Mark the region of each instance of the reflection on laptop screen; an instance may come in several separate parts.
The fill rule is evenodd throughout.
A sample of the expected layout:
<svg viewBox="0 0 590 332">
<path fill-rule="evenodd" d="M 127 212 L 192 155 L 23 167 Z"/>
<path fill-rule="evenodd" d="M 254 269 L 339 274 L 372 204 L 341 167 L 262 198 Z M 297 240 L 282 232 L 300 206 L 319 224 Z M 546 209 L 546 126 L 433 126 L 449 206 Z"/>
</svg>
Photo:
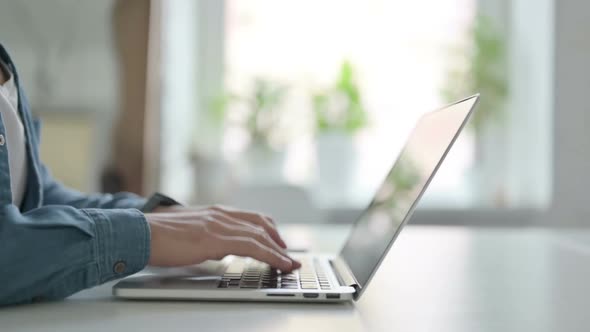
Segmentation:
<svg viewBox="0 0 590 332">
<path fill-rule="evenodd" d="M 420 119 L 399 156 L 395 164 L 376 194 L 372 202 L 356 223 L 347 242 L 341 252 L 341 256 L 346 261 L 357 280 L 360 287 L 364 287 L 371 277 L 404 223 L 409 217 L 414 207 L 466 120 L 478 97 L 474 96 L 440 110 L 427 114 Z"/>
</svg>

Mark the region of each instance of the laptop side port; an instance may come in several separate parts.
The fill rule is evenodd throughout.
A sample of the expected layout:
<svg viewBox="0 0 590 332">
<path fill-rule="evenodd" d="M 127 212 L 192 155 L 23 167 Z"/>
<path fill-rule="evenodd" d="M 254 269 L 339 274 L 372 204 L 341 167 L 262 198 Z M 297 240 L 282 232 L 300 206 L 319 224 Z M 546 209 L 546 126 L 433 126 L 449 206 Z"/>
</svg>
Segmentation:
<svg viewBox="0 0 590 332">
<path fill-rule="evenodd" d="M 270 293 L 266 294 L 267 296 L 272 297 L 293 297 L 296 295 L 294 294 L 278 293 Z"/>
<path fill-rule="evenodd" d="M 306 298 L 318 298 L 319 296 L 319 294 L 317 293 L 303 293 L 303 297 Z"/>
<path fill-rule="evenodd" d="M 336 293 L 327 293 L 326 295 L 326 299 L 340 299 L 340 294 Z"/>
</svg>

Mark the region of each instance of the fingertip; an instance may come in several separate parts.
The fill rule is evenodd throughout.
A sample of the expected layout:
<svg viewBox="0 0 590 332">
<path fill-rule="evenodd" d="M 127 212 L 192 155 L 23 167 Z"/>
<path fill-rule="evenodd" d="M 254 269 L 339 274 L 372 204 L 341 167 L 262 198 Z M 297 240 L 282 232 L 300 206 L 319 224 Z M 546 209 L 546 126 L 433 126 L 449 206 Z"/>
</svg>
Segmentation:
<svg viewBox="0 0 590 332">
<path fill-rule="evenodd" d="M 302 264 L 299 261 L 292 259 L 292 265 L 293 269 L 297 269 L 301 268 Z"/>
</svg>

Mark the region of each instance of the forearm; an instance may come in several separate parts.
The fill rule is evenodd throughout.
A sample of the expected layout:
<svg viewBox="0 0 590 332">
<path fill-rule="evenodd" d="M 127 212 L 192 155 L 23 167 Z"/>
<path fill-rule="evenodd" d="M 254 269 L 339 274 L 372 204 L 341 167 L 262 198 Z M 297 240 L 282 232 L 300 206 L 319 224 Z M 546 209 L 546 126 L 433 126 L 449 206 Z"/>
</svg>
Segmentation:
<svg viewBox="0 0 590 332">
<path fill-rule="evenodd" d="M 34 298 L 40 297 L 49 300 L 64 298 L 76 292 L 111 280 L 129 275 L 143 269 L 147 263 L 150 255 L 150 230 L 143 214 L 134 209 L 118 210 L 77 209 L 65 206 L 57 206 L 45 207 L 22 214 L 12 204 L 0 208 L 0 294 L 0 305 L 29 302 Z"/>
<path fill-rule="evenodd" d="M 86 194 L 66 187 L 52 177 L 46 168 L 42 165 L 43 189 L 43 205 L 66 205 L 81 209 L 89 208 L 110 209 L 132 208 L 141 209 L 146 202 L 146 199 L 137 195 L 131 193 L 101 194 Z"/>
</svg>

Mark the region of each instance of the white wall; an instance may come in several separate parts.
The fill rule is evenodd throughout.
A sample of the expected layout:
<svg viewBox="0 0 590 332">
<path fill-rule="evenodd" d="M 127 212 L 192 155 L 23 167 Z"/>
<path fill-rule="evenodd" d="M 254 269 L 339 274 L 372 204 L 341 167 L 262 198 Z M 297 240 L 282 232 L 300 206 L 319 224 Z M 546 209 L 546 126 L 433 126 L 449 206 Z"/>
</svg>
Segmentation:
<svg viewBox="0 0 590 332">
<path fill-rule="evenodd" d="M 63 122 L 66 114 L 76 115 L 74 123 L 82 118 L 94 127 L 91 131 L 94 136 L 84 148 L 91 151 L 86 172 L 77 177 L 89 179 L 81 190 L 97 190 L 99 174 L 109 152 L 111 120 L 117 107 L 118 87 L 111 24 L 113 0 L 0 0 L 0 42 L 8 49 L 17 67 L 34 112 L 44 118 L 48 128 L 52 124 L 52 115 Z M 72 136 L 79 128 L 58 137 L 53 137 L 47 141 L 58 142 L 64 139 L 77 139 Z M 53 165 L 54 173 L 63 173 L 68 171 L 68 166 L 64 163 Z M 57 134 L 56 130 L 47 130 Z"/>
<path fill-rule="evenodd" d="M 588 190 L 590 183 L 589 177 L 590 165 L 590 104 L 588 96 L 590 95 L 590 39 L 588 35 L 590 28 L 590 2 L 581 0 L 554 1 L 555 11 L 555 75 L 554 126 L 555 130 L 554 145 L 554 190 L 555 212 L 552 218 L 554 224 L 590 225 L 590 197 Z"/>
<path fill-rule="evenodd" d="M 18 66 L 20 75 L 33 105 L 56 106 L 72 105 L 102 108 L 111 111 L 116 104 L 116 80 L 111 29 L 112 0 L 50 0 L 0 0 L 0 40 L 8 48 Z"/>
</svg>

